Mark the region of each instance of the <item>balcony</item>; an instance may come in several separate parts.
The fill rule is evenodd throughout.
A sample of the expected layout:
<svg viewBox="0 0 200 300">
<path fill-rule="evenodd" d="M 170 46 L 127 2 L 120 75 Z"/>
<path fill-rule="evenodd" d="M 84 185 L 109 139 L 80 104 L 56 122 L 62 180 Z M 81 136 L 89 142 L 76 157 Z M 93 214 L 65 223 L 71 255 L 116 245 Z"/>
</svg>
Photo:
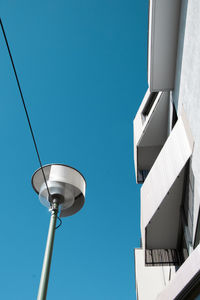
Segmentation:
<svg viewBox="0 0 200 300">
<path fill-rule="evenodd" d="M 192 154 L 193 148 L 193 138 L 183 110 L 182 113 L 175 125 L 170 135 L 158 156 L 141 189 L 141 223 L 142 243 L 146 249 L 176 249 L 177 247 L 180 221 L 180 210 L 184 187 L 187 163 Z"/>
<path fill-rule="evenodd" d="M 148 78 L 149 88 L 151 92 L 160 91 L 172 90 L 174 86 L 175 73 L 178 38 L 179 28 L 179 20 L 181 0 L 150 0 L 149 5 L 149 26 L 148 49 Z"/>
<path fill-rule="evenodd" d="M 166 265 L 154 266 L 145 266 L 144 255 L 144 250 L 142 249 L 135 249 L 135 277 L 136 283 L 137 299 L 149 300 L 150 299 L 156 299 L 156 296 L 163 290 L 170 280 L 174 275 L 175 271 L 175 267 L 173 266 Z"/>
<path fill-rule="evenodd" d="M 198 294 L 199 296 L 199 292 L 200 270 L 200 245 L 198 245 L 181 267 L 179 269 L 173 277 L 171 281 L 166 288 L 162 291 L 160 293 L 156 299 L 158 300 L 179 299 L 193 299 L 195 298 L 191 297 L 191 293 L 196 293 L 196 292 L 198 288 Z"/>
<path fill-rule="evenodd" d="M 147 175 L 158 155 L 164 144 L 167 138 L 170 124 L 170 108 L 169 93 L 150 93 L 148 89 L 134 120 L 134 157 L 135 167 L 136 181 L 139 183 L 143 183 Z"/>
</svg>

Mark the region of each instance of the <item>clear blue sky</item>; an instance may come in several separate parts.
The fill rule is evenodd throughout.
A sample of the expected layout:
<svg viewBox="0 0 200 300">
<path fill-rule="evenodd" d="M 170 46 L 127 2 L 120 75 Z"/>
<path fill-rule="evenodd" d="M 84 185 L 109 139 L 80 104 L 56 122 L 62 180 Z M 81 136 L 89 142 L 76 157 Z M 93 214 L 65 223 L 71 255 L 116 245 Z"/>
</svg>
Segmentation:
<svg viewBox="0 0 200 300">
<path fill-rule="evenodd" d="M 75 216 L 63 219 L 63 226 L 56 231 L 55 244 L 47 299 L 86 300 L 135 300 L 134 263 L 134 248 L 139 247 L 140 233 L 140 225 L 139 188 L 135 183 L 133 156 L 133 133 L 132 122 L 139 105 L 147 89 L 147 43 L 148 21 L 148 1 L 120 0 L 89 0 L 25 1 L 1 0 L 0 7 L 1 14 L 31 119 L 43 164 L 55 162 L 67 164 L 76 168 L 85 176 L 87 182 L 86 201 L 84 208 Z M 49 213 L 40 203 L 31 186 L 31 178 L 33 173 L 39 166 L 8 55 L 1 31 L 0 34 L 0 176 L 1 189 L 0 246 L 0 265 L 1 299 L 18 300 L 36 299 L 49 223 Z"/>
</svg>

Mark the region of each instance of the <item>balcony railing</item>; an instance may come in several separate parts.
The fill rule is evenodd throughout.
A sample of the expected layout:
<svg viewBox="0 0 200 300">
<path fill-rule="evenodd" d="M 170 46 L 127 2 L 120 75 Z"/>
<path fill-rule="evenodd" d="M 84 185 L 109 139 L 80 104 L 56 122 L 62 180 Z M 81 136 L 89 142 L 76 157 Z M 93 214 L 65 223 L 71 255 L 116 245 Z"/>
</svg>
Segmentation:
<svg viewBox="0 0 200 300">
<path fill-rule="evenodd" d="M 174 265 L 179 265 L 180 263 L 179 254 L 177 250 L 178 249 L 146 249 L 145 252 L 145 265 L 148 266 L 158 266 L 169 265 L 167 266 Z"/>
</svg>

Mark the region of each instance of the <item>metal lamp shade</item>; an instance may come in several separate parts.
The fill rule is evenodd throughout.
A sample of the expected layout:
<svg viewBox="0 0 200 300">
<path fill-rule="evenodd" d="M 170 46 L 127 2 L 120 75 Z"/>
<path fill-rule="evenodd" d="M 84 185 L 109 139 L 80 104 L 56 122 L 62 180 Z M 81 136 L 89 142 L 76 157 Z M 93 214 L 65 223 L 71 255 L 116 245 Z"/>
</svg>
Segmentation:
<svg viewBox="0 0 200 300">
<path fill-rule="evenodd" d="M 43 166 L 43 169 L 48 187 L 49 191 L 52 196 L 61 196 L 62 200 L 60 204 L 60 217 L 66 217 L 74 214 L 80 210 L 83 206 L 85 201 L 85 196 L 86 182 L 84 178 L 80 172 L 73 168 L 66 165 L 60 164 L 50 164 Z M 48 200 L 48 193 L 41 167 L 32 175 L 32 185 L 34 189 L 39 196 L 41 203 L 47 207 L 50 207 L 50 203 Z"/>
</svg>

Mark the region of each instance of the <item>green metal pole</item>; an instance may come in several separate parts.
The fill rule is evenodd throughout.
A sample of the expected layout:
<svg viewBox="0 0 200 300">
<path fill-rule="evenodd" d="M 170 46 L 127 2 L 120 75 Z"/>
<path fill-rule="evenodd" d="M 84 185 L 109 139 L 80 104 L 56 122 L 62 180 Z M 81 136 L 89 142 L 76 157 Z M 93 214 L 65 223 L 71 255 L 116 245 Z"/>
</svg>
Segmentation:
<svg viewBox="0 0 200 300">
<path fill-rule="evenodd" d="M 46 300 L 46 299 L 48 284 L 50 270 L 53 247 L 55 231 L 57 217 L 58 209 L 58 201 L 55 199 L 54 198 L 52 205 L 51 217 L 50 222 L 47 240 L 45 253 L 43 262 L 43 266 L 41 276 L 40 283 L 39 287 L 37 300 Z"/>
</svg>

